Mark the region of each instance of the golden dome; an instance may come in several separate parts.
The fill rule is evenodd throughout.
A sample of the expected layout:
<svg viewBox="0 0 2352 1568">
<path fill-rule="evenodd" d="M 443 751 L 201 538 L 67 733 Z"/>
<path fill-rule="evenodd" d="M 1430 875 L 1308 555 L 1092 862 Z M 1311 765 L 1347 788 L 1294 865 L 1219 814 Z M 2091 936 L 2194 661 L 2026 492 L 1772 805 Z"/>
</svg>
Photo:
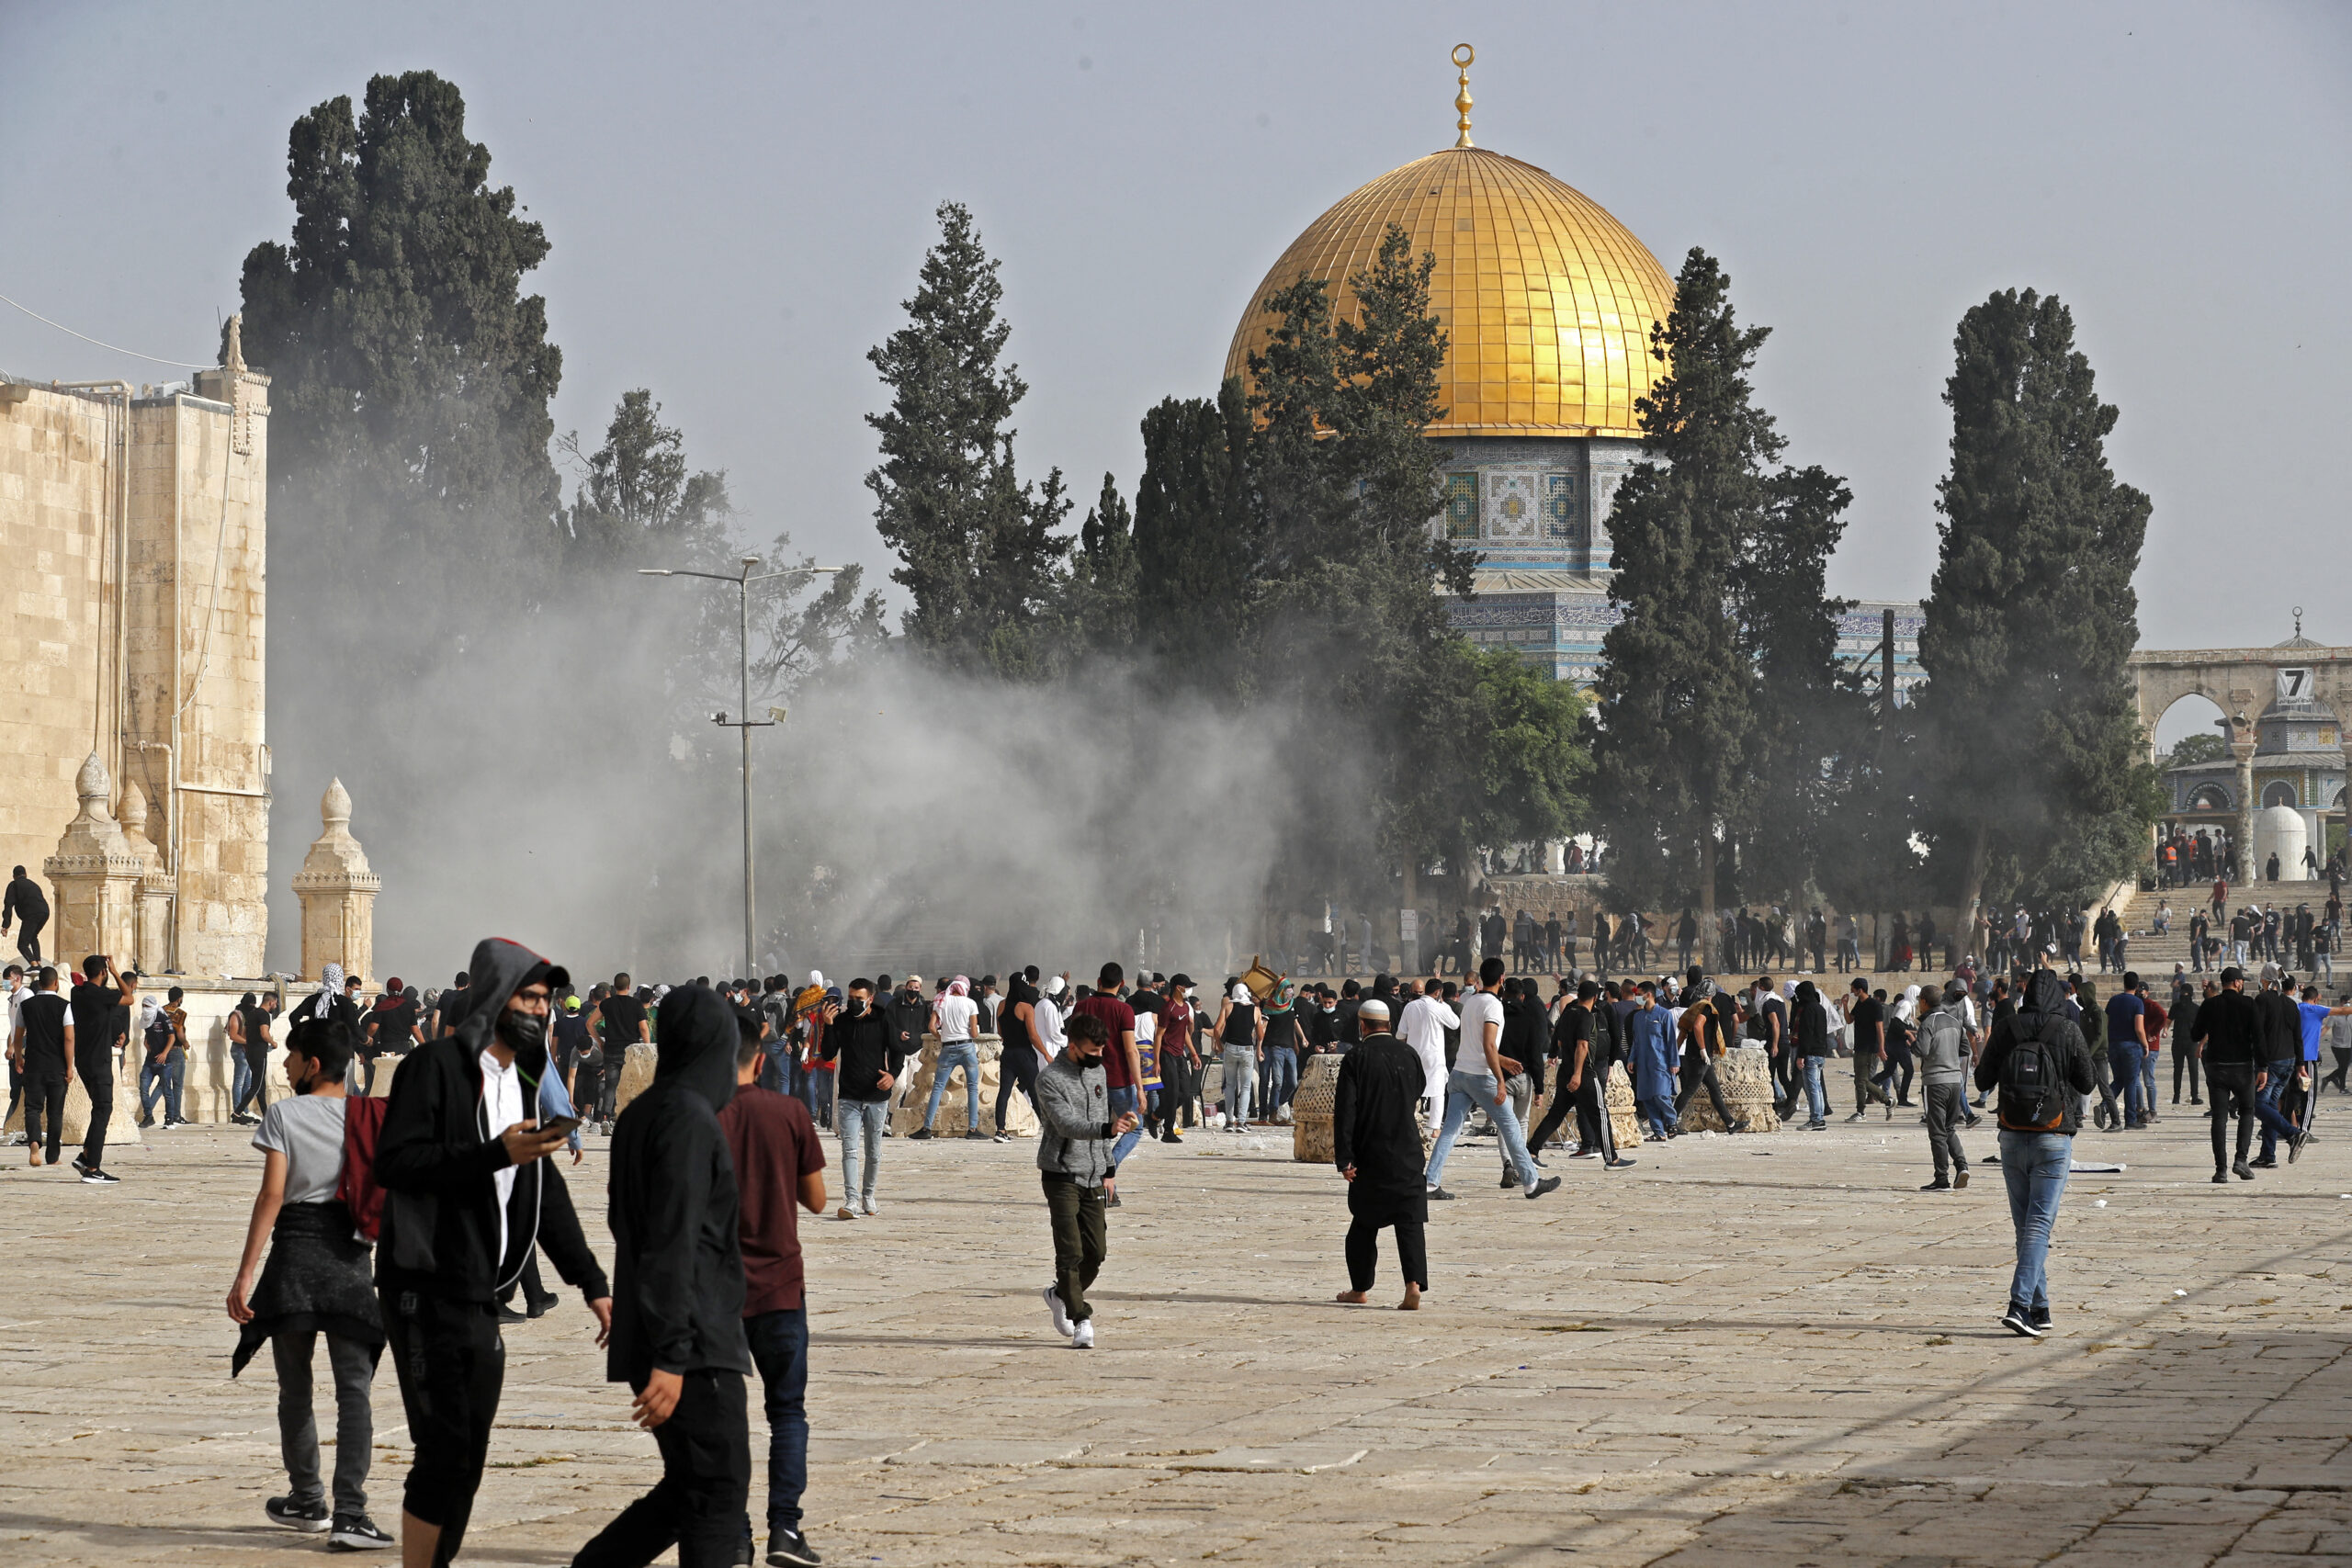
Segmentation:
<svg viewBox="0 0 2352 1568">
<path fill-rule="evenodd" d="M 1438 389 L 1442 411 L 1431 434 L 1639 437 L 1634 402 L 1667 368 L 1648 354 L 1649 328 L 1668 316 L 1675 292 L 1671 278 L 1650 252 L 1604 209 L 1539 168 L 1485 149 L 1457 146 L 1403 165 L 1360 188 L 1317 219 L 1282 255 L 1257 289 L 1232 342 L 1225 374 L 1247 378 L 1246 355 L 1267 342 L 1266 299 L 1305 275 L 1327 279 L 1333 288 L 1335 314 L 1352 317 L 1358 308 L 1346 278 L 1373 264 L 1387 223 L 1403 226 L 1417 254 L 1435 254 L 1430 301 L 1450 339 Z"/>
</svg>

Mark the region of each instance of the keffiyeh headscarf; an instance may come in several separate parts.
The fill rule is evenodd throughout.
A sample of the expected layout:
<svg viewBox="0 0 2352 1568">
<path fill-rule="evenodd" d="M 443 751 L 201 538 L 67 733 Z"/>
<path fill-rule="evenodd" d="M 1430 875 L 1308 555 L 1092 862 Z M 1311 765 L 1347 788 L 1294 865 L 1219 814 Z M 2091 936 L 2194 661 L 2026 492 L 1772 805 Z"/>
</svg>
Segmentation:
<svg viewBox="0 0 2352 1568">
<path fill-rule="evenodd" d="M 1251 1005 L 1254 999 L 1246 985 L 1238 982 L 1233 986 L 1230 995 L 1230 1000 L 1238 1005 Z"/>
<path fill-rule="evenodd" d="M 339 964 L 330 962 L 322 965 L 321 987 L 310 1004 L 311 1016 L 322 1019 L 333 1017 L 333 1000 L 341 994 L 345 979 L 345 971 Z"/>
<path fill-rule="evenodd" d="M 944 994 L 948 997 L 967 997 L 969 990 L 968 976 L 958 974 L 949 984 Z"/>
</svg>

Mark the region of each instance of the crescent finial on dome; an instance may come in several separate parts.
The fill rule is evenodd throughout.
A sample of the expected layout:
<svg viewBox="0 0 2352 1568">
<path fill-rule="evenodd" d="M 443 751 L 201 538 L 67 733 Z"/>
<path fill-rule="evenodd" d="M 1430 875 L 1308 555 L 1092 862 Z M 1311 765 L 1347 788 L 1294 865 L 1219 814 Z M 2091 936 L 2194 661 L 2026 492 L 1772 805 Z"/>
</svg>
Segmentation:
<svg viewBox="0 0 2352 1568">
<path fill-rule="evenodd" d="M 1467 69 L 1475 61 L 1475 49 L 1467 42 L 1455 45 L 1451 56 L 1459 70 L 1459 91 L 1454 103 L 1459 114 L 1457 148 L 1470 148 L 1475 145 L 1471 136 L 1470 110 L 1474 104 L 1468 86 Z"/>
</svg>

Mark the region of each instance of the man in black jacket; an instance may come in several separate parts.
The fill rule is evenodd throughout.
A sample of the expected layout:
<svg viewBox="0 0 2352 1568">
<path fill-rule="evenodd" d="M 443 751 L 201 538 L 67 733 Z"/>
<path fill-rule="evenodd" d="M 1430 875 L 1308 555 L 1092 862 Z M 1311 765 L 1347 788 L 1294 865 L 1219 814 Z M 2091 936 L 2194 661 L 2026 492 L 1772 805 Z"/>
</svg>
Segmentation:
<svg viewBox="0 0 2352 1568">
<path fill-rule="evenodd" d="M 2078 1129 L 2081 1100 L 2096 1084 L 2089 1049 L 2078 1027 L 2066 1016 L 2064 985 L 2055 973 L 2043 967 L 2030 973 L 2020 1010 L 1996 1022 L 1975 1071 L 1975 1081 L 1981 1091 L 1999 1088 L 2000 1164 L 2008 1197 L 2015 1235 L 2016 1264 L 2003 1325 L 2022 1337 L 2038 1338 L 2050 1332 L 2051 1315 L 2046 1285 L 2046 1262 L 2051 1235 L 2071 1168 L 2072 1140 Z M 2012 1056 L 2023 1055 L 2019 1072 L 2004 1077 Z"/>
<path fill-rule="evenodd" d="M 662 1480 L 582 1548 L 573 1568 L 641 1568 L 675 1543 L 681 1568 L 730 1568 L 742 1535 L 751 1470 L 745 1381 L 752 1366 L 742 1325 L 745 1285 L 739 1233 L 740 1201 L 732 1158 L 716 1114 L 734 1096 L 739 1031 L 734 1009 L 713 990 L 697 986 L 674 988 L 663 998 L 654 1082 L 620 1115 L 612 1143 L 609 1217 L 614 1240 L 616 1291 L 606 1378 L 630 1385 L 635 1420 L 654 1434 L 664 1465 Z"/>
<path fill-rule="evenodd" d="M 489 938 L 474 949 L 469 1008 L 456 1031 L 413 1053 L 394 1079 L 375 1157 L 375 1179 L 386 1192 L 377 1254 L 377 1282 L 415 1455 L 402 1501 L 403 1568 L 442 1568 L 457 1555 L 479 1484 L 503 1385 L 503 1349 L 496 1315 L 496 1295 L 517 1280 L 535 1246 L 544 1246 L 564 1280 L 581 1288 L 605 1339 L 611 1325 L 610 1290 L 582 1235 L 560 1175 L 544 1157 L 564 1144 L 565 1130 L 539 1131 L 537 1116 L 538 1081 L 547 1070 L 550 965 L 514 942 Z"/>
<path fill-rule="evenodd" d="M 2256 1003 L 2245 994 L 2243 971 L 2233 964 L 2221 972 L 2221 989 L 2197 1008 L 2195 1047 L 2201 1060 L 2211 1098 L 2211 1144 L 2215 1166 L 2213 1183 L 2225 1183 L 2233 1171 L 2245 1181 L 2256 1179 L 2247 1160 L 2256 1117 L 2256 1086 L 2262 1081 L 2264 1056 L 2261 1042 L 2261 1025 Z M 2233 1164 L 2227 1154 L 2232 1116 L 2237 1117 Z"/>
<path fill-rule="evenodd" d="M 905 1065 L 898 1026 L 874 996 L 873 984 L 861 976 L 851 983 L 844 1005 L 825 1004 L 820 1054 L 825 1060 L 836 1063 L 836 1120 L 841 1137 L 843 1191 L 837 1218 L 847 1222 L 861 1213 L 873 1216 L 880 1141 L 886 1125 L 890 1095 Z"/>
<path fill-rule="evenodd" d="M 2291 1141 L 2299 1133 L 2280 1108 L 2282 1093 L 2293 1084 L 2302 1055 L 2301 1013 L 2293 998 L 2293 976 L 2288 975 L 2265 987 L 2254 1004 L 2259 1023 L 2261 1064 L 2255 1081 L 2256 1112 L 2263 1126 L 2259 1154 L 2252 1163 L 2254 1169 L 2277 1168 L 2277 1145 L 2282 1137 Z"/>
</svg>

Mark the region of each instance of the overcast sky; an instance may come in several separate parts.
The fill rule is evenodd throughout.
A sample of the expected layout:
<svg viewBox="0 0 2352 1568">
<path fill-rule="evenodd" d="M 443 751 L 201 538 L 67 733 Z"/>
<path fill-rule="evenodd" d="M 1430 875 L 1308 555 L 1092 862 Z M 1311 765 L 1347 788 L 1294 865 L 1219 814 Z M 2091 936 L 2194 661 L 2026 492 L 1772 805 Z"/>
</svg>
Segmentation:
<svg viewBox="0 0 2352 1568">
<path fill-rule="evenodd" d="M 1013 355 L 1034 389 L 1018 414 L 1024 469 L 1061 466 L 1086 498 L 1107 468 L 1130 491 L 1141 460 L 1136 422 L 1162 395 L 1211 393 L 1239 311 L 1272 258 L 1319 211 L 1385 170 L 1452 142 L 1453 43 L 1475 42 L 1477 141 L 1541 166 L 1609 207 L 1673 271 L 1693 243 L 1723 258 L 1744 315 L 1775 329 L 1758 378 L 1799 460 L 1849 475 L 1857 497 L 1832 586 L 1854 596 L 1918 597 L 1935 560 L 1933 495 L 1949 429 L 1939 398 L 1959 313 L 1996 288 L 2029 285 L 2064 299 L 2120 422 L 2109 457 L 2156 504 L 2139 587 L 2143 647 L 2274 642 L 2299 602 L 2319 639 L 2352 644 L 2344 582 L 2343 424 L 2351 412 L 2352 7 L 2334 4 L 1913 5 L 35 5 L 0 0 L 0 293 L 106 342 L 174 359 L 209 359 L 248 247 L 289 229 L 283 157 L 292 118 L 377 73 L 429 66 L 462 86 L 473 134 L 552 238 L 552 257 L 535 276 L 565 360 L 556 425 L 597 437 L 623 389 L 650 386 L 699 465 L 727 468 L 756 537 L 787 526 L 807 548 L 886 570 L 863 485 L 879 391 L 863 352 L 896 326 L 941 198 L 968 202 L 1004 272 Z M 0 307 L 0 367 L 23 377 L 164 378 L 178 373 L 87 345 Z"/>
</svg>

